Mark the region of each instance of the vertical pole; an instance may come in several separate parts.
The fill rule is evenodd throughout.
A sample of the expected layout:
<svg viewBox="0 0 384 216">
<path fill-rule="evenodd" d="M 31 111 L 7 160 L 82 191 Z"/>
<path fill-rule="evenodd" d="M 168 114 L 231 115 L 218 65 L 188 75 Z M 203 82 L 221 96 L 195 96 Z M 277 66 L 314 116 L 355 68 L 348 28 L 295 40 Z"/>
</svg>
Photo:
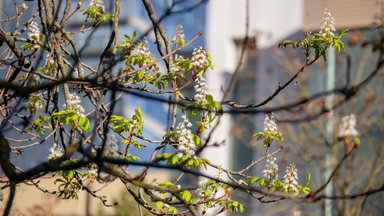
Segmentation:
<svg viewBox="0 0 384 216">
<path fill-rule="evenodd" d="M 330 47 L 327 52 L 328 62 L 327 62 L 326 85 L 326 90 L 330 90 L 334 89 L 335 85 L 335 78 L 336 62 L 335 49 L 334 47 Z M 327 143 L 332 144 L 334 135 L 333 133 L 334 129 L 334 120 L 333 111 L 329 112 L 326 124 Z M 332 152 L 330 152 L 325 154 L 325 170 L 324 176 L 327 180 L 331 174 L 332 170 Z M 333 216 L 333 211 L 332 200 L 326 198 L 325 203 L 325 216 Z M 325 195 L 330 197 L 333 193 L 333 185 L 332 180 L 325 189 Z M 331 109 L 333 105 L 333 95 L 329 95 L 326 99 L 326 108 Z"/>
</svg>

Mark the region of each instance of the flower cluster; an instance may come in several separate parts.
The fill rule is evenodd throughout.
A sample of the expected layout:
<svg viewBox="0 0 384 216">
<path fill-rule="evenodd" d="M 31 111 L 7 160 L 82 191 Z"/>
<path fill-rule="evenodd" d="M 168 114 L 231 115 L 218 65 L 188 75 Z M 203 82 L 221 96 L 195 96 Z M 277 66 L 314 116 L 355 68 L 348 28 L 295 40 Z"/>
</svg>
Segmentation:
<svg viewBox="0 0 384 216">
<path fill-rule="evenodd" d="M 88 177 L 90 181 L 90 183 L 93 183 L 98 177 L 98 170 L 96 166 L 92 166 L 90 170 L 88 172 Z"/>
<path fill-rule="evenodd" d="M 80 97 L 74 94 L 69 93 L 66 99 L 66 103 L 64 103 L 64 108 L 65 108 L 73 110 L 79 114 L 80 116 L 85 117 L 85 111 L 83 107 L 81 106 L 81 102 Z"/>
<path fill-rule="evenodd" d="M 267 182 L 271 183 L 275 181 L 278 177 L 278 165 L 275 163 L 276 159 L 276 158 L 268 154 L 267 157 L 266 166 L 264 170 L 263 171 L 263 176 L 266 178 Z"/>
<path fill-rule="evenodd" d="M 284 187 L 283 187 L 286 192 L 288 192 L 292 191 L 296 192 L 299 190 L 297 189 L 298 181 L 297 183 L 298 179 L 297 170 L 294 163 L 292 163 L 287 166 L 286 173 L 283 179 Z"/>
<path fill-rule="evenodd" d="M 95 6 L 99 8 L 102 12 L 105 12 L 104 1 L 102 0 L 90 0 L 90 6 Z"/>
<path fill-rule="evenodd" d="M 178 137 L 177 137 L 179 156 L 186 155 L 190 157 L 194 157 L 195 155 L 195 151 L 196 147 L 194 142 L 193 140 L 193 136 L 191 131 L 190 128 L 192 125 L 187 118 L 185 114 L 181 116 L 183 120 L 179 123 L 176 129 L 179 133 Z"/>
<path fill-rule="evenodd" d="M 356 129 L 356 119 L 355 115 L 351 114 L 342 118 L 341 123 L 340 127 L 339 125 L 338 137 L 341 138 L 350 136 L 351 137 L 360 135 Z"/>
<path fill-rule="evenodd" d="M 29 105 L 31 109 L 32 107 L 32 110 L 37 110 L 43 108 L 43 104 L 44 100 L 42 92 L 41 91 L 39 92 L 35 92 L 30 95 L 30 98 L 32 98 L 32 100 L 29 100 Z"/>
<path fill-rule="evenodd" d="M 264 132 L 269 131 L 277 133 L 278 132 L 277 125 L 275 120 L 274 113 L 269 113 L 265 116 L 264 125 Z"/>
<path fill-rule="evenodd" d="M 56 143 L 54 143 L 52 147 L 51 147 L 49 151 L 50 151 L 50 155 L 49 153 L 48 158 L 49 160 L 60 157 L 64 154 L 63 153 L 62 148 Z"/>
<path fill-rule="evenodd" d="M 38 24 L 34 21 L 32 21 L 29 25 L 29 29 L 28 36 L 31 40 L 36 41 L 38 41 L 40 36 L 40 29 L 38 28 Z M 36 48 L 38 48 L 38 45 L 33 46 Z"/>
<path fill-rule="evenodd" d="M 178 44 L 182 41 L 180 40 L 184 40 L 185 34 L 184 36 L 183 27 L 180 23 L 176 28 L 176 33 L 172 40 L 175 44 Z"/>
<path fill-rule="evenodd" d="M 173 63 L 170 65 L 170 71 L 173 73 L 179 73 L 179 75 L 182 71 L 182 70 L 177 64 Z M 174 58 L 175 62 L 176 61 L 179 59 L 183 59 L 183 56 L 179 55 L 176 54 Z"/>
<path fill-rule="evenodd" d="M 200 46 L 193 49 L 193 51 L 191 61 L 192 61 L 192 65 L 198 70 L 202 69 L 204 65 L 208 63 L 206 56 L 206 51 L 205 53 L 204 49 Z"/>
<path fill-rule="evenodd" d="M 208 195 L 206 190 L 208 186 L 209 188 L 211 183 L 212 184 L 212 180 L 210 180 L 206 178 L 200 178 L 200 180 L 198 182 L 199 190 L 198 188 L 199 198 L 203 199 L 208 197 L 214 194 L 208 193 Z M 219 166 L 215 175 L 213 176 L 219 180 L 223 180 L 223 171 L 221 166 Z M 212 187 L 213 185 L 211 185 L 211 189 Z M 218 191 L 216 190 L 215 190 L 216 192 Z"/>
<path fill-rule="evenodd" d="M 138 45 L 136 45 L 134 51 L 135 53 L 144 55 L 151 56 L 151 52 L 149 51 L 149 47 L 148 42 L 149 41 L 145 40 L 141 43 L 138 43 Z"/>
<path fill-rule="evenodd" d="M 321 20 L 321 25 L 320 27 L 321 29 L 319 33 L 325 37 L 333 37 L 335 36 L 334 33 L 336 31 L 335 27 L 335 23 L 334 19 L 329 11 L 325 8 L 323 15 L 322 22 Z"/>
<path fill-rule="evenodd" d="M 206 81 L 205 81 L 204 77 L 200 76 L 195 80 L 196 84 L 194 87 L 195 91 L 196 91 L 196 95 L 194 97 L 195 100 L 200 103 L 203 104 L 207 102 L 206 99 L 207 94 L 208 94 L 206 85 Z"/>
</svg>

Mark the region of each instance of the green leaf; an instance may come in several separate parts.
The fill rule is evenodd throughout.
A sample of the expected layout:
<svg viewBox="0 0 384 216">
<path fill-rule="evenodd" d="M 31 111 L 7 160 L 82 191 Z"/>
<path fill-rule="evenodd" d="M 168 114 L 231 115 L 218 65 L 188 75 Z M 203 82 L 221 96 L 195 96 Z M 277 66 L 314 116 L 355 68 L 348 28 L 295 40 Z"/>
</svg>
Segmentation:
<svg viewBox="0 0 384 216">
<path fill-rule="evenodd" d="M 89 131 L 90 129 L 90 120 L 86 117 L 80 117 L 79 126 L 85 131 Z"/>
<path fill-rule="evenodd" d="M 295 42 L 291 40 L 285 40 L 281 42 L 281 44 L 280 42 L 278 46 L 279 48 L 283 46 L 284 47 L 289 46 L 287 45 L 292 45 L 295 49 L 294 43 L 295 45 Z"/>
<path fill-rule="evenodd" d="M 214 70 L 214 67 L 212 63 L 212 59 L 210 53 L 208 52 L 206 52 L 207 61 L 208 61 L 210 69 L 213 70 Z"/>
<path fill-rule="evenodd" d="M 172 213 L 173 214 L 178 214 L 178 210 L 173 206 L 170 206 L 168 209 L 168 211 Z"/>
<path fill-rule="evenodd" d="M 354 143 L 355 143 L 356 146 L 358 146 L 362 143 L 361 142 L 358 136 L 353 136 L 352 138 Z"/>
<path fill-rule="evenodd" d="M 31 49 L 35 47 L 35 44 L 29 43 L 25 43 L 25 44 L 20 46 L 21 48 L 27 50 Z"/>
<path fill-rule="evenodd" d="M 176 188 L 176 186 L 171 182 L 168 181 L 164 182 L 159 182 L 158 185 L 164 187 L 166 187 L 170 189 L 175 190 Z"/>
<path fill-rule="evenodd" d="M 265 179 L 264 178 L 260 178 L 258 181 L 258 182 L 260 186 L 264 186 L 265 184 Z"/>
<path fill-rule="evenodd" d="M 252 177 L 250 182 L 249 185 L 252 185 L 256 182 L 260 180 L 260 178 L 258 177 Z"/>
<path fill-rule="evenodd" d="M 44 38 L 44 34 L 39 34 L 39 42 L 43 42 Z"/>
<path fill-rule="evenodd" d="M 136 110 L 135 108 L 135 115 L 137 118 L 137 120 L 141 122 L 142 120 L 142 115 L 143 117 L 142 112 L 142 111 L 140 107 L 139 106 Z"/>
<path fill-rule="evenodd" d="M 253 135 L 254 138 L 255 136 L 258 141 L 262 139 L 263 137 L 264 139 L 265 133 L 263 132 L 259 132 Z"/>
<path fill-rule="evenodd" d="M 326 62 L 327 61 L 327 57 L 325 52 L 324 52 L 320 55 L 322 55 L 324 61 Z"/>
<path fill-rule="evenodd" d="M 183 199 L 188 202 L 190 202 L 190 201 L 192 197 L 191 193 L 189 192 L 191 191 L 185 190 L 184 190 L 180 192 L 180 194 L 182 198 Z"/>
<path fill-rule="evenodd" d="M 343 29 L 339 31 L 338 35 L 340 38 L 345 35 L 348 30 L 349 32 L 349 29 Z"/>
<path fill-rule="evenodd" d="M 169 159 L 173 154 L 167 153 L 162 153 L 157 155 L 156 154 L 156 159 L 165 160 Z"/>
<path fill-rule="evenodd" d="M 311 176 L 310 172 L 308 172 L 306 180 L 306 184 L 305 184 L 307 188 L 309 185 L 309 181 L 310 183 Z"/>
<path fill-rule="evenodd" d="M 185 44 L 185 40 L 184 39 L 180 39 L 180 47 L 183 48 Z"/>
<path fill-rule="evenodd" d="M 194 134 L 193 135 L 193 140 L 196 146 L 202 145 L 202 143 L 200 137 Z"/>
<path fill-rule="evenodd" d="M 157 201 L 156 204 L 156 205 L 160 210 L 162 208 L 164 203 L 161 201 Z"/>
<path fill-rule="evenodd" d="M 208 94 L 206 95 L 206 99 L 211 106 L 213 106 L 214 102 L 215 102 L 212 95 Z"/>
<path fill-rule="evenodd" d="M 179 157 L 176 156 L 178 155 L 173 154 L 175 155 L 172 155 L 168 161 L 168 163 L 172 164 L 172 165 L 180 163 L 179 162 Z"/>
<path fill-rule="evenodd" d="M 311 190 L 310 189 L 309 187 L 303 187 L 302 190 L 303 193 L 307 195 L 309 194 Z"/>
</svg>

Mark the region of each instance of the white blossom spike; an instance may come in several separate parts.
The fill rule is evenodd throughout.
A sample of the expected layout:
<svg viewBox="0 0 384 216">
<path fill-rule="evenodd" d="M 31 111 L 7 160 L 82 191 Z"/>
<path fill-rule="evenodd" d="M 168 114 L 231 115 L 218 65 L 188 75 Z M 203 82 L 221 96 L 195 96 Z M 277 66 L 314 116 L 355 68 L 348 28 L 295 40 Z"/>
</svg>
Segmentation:
<svg viewBox="0 0 384 216">
<path fill-rule="evenodd" d="M 183 27 L 180 23 L 176 28 L 176 33 L 173 38 L 172 41 L 173 42 L 176 44 L 180 43 L 181 40 L 184 39 L 185 36 L 183 31 Z"/>
<path fill-rule="evenodd" d="M 294 163 L 292 163 L 287 166 L 286 173 L 283 179 L 284 187 L 282 188 L 284 188 L 286 192 L 292 192 L 290 191 L 296 192 L 298 191 L 297 187 L 298 183 L 298 179 L 297 170 Z"/>
<path fill-rule="evenodd" d="M 332 16 L 330 12 L 329 12 L 326 7 L 323 14 L 322 22 L 321 20 L 321 25 L 320 27 L 321 29 L 319 33 L 325 37 L 333 37 L 335 36 L 334 33 L 336 31 L 335 24 L 335 20 Z"/>
<path fill-rule="evenodd" d="M 102 0 L 90 0 L 90 6 L 95 6 L 99 8 L 102 12 L 105 12 L 104 1 Z"/>
<path fill-rule="evenodd" d="M 275 121 L 275 118 L 274 113 L 269 113 L 265 116 L 264 125 L 264 132 L 269 131 L 277 133 L 278 131 L 277 125 Z"/>
<path fill-rule="evenodd" d="M 194 87 L 196 94 L 194 97 L 194 99 L 198 102 L 203 104 L 207 102 L 206 100 L 206 96 L 208 95 L 207 89 L 206 82 L 204 78 L 205 77 L 199 76 L 201 77 L 197 77 L 195 81 L 196 83 L 196 85 Z"/>
<path fill-rule="evenodd" d="M 180 67 L 178 66 L 176 65 L 178 64 L 172 63 L 170 67 L 170 71 L 174 73 L 178 73 L 182 76 L 184 75 L 180 73 L 182 72 L 182 71 Z M 174 58 L 174 60 L 183 59 L 183 56 L 179 55 L 176 54 Z"/>
<path fill-rule="evenodd" d="M 196 148 L 195 144 L 193 140 L 193 136 L 191 131 L 190 128 L 192 125 L 189 121 L 186 115 L 185 114 L 181 116 L 183 120 L 177 125 L 176 129 L 179 133 L 178 138 L 177 136 L 178 148 L 178 156 L 187 155 L 190 157 L 194 157 Z"/>
<path fill-rule="evenodd" d="M 29 29 L 28 36 L 31 40 L 36 41 L 38 42 L 40 37 L 40 30 L 37 23 L 34 21 L 32 21 L 29 25 Z M 39 46 L 37 44 L 33 47 L 35 48 L 38 48 Z"/>
<path fill-rule="evenodd" d="M 51 147 L 49 151 L 50 151 L 50 154 L 48 155 L 48 159 L 51 159 L 61 157 L 63 155 L 63 151 L 61 147 L 56 143 L 54 143 L 52 147 Z"/>
<path fill-rule="evenodd" d="M 149 56 L 151 56 L 151 51 L 150 53 L 149 48 L 148 41 L 145 39 L 144 41 L 135 46 L 134 52 L 138 53 L 136 54 L 141 54 Z"/>
<path fill-rule="evenodd" d="M 341 123 L 339 127 L 338 136 L 340 138 L 351 136 L 358 136 L 359 134 L 356 128 L 356 118 L 354 114 L 350 114 L 342 118 Z"/>
<path fill-rule="evenodd" d="M 203 46 L 200 46 L 193 49 L 192 58 L 191 57 L 192 64 L 195 68 L 199 70 L 202 69 L 203 65 L 208 63 L 206 56 L 206 53 L 202 47 Z"/>
<path fill-rule="evenodd" d="M 81 101 L 79 97 L 80 96 L 74 95 L 76 94 L 69 93 L 66 99 L 66 103 L 64 103 L 64 108 L 70 109 L 73 110 L 79 114 L 80 116 L 85 117 L 85 111 L 83 107 L 81 105 Z"/>
<path fill-rule="evenodd" d="M 278 177 L 278 166 L 276 163 L 275 164 L 276 158 L 268 154 L 267 157 L 266 166 L 264 170 L 263 171 L 263 176 L 266 178 L 267 182 L 271 183 L 275 181 Z"/>
</svg>

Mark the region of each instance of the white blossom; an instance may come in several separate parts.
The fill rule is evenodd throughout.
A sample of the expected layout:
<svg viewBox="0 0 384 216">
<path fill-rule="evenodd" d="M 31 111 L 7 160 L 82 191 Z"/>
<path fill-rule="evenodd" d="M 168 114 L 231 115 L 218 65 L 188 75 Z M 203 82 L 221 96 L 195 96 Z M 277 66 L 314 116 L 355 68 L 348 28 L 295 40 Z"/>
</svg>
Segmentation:
<svg viewBox="0 0 384 216">
<path fill-rule="evenodd" d="M 283 179 L 284 186 L 283 188 L 288 192 L 292 191 L 296 192 L 298 191 L 297 187 L 298 183 L 298 179 L 297 170 L 294 163 L 292 163 L 287 166 L 286 173 Z"/>
<path fill-rule="evenodd" d="M 37 92 L 35 92 L 30 95 L 31 99 L 32 97 L 33 99 L 29 101 L 29 103 L 30 107 L 35 109 L 36 110 L 43 108 L 43 102 L 44 100 L 43 95 L 41 91 Z"/>
<path fill-rule="evenodd" d="M 205 77 L 200 76 L 195 79 L 196 85 L 194 87 L 196 94 L 194 97 L 194 99 L 198 102 L 202 103 L 206 103 L 206 97 L 208 93 L 207 90 L 206 82 L 204 78 Z"/>
<path fill-rule="evenodd" d="M 135 46 L 134 51 L 135 53 L 140 54 L 146 55 L 148 56 L 152 56 L 150 50 L 149 52 L 149 47 L 148 42 L 149 41 L 145 40 L 141 43 L 137 43 L 139 44 Z"/>
<path fill-rule="evenodd" d="M 178 137 L 177 137 L 179 156 L 186 155 L 190 157 L 194 157 L 196 148 L 195 144 L 193 140 L 193 136 L 191 131 L 190 128 L 192 125 L 187 118 L 185 114 L 181 116 L 183 120 L 177 125 L 176 129 L 179 133 Z"/>
<path fill-rule="evenodd" d="M 173 63 L 173 64 L 170 65 L 170 71 L 174 73 L 178 73 L 182 71 L 181 70 L 177 65 Z"/>
<path fill-rule="evenodd" d="M 205 198 L 209 195 L 204 192 L 205 188 L 209 185 L 210 181 L 209 179 L 205 178 L 200 178 L 200 180 L 198 182 L 198 190 L 199 198 Z M 220 180 L 223 180 L 223 171 L 221 165 L 218 168 L 216 173 L 214 177 Z"/>
<path fill-rule="evenodd" d="M 54 143 L 52 147 L 51 147 L 49 151 L 50 151 L 50 154 L 48 155 L 48 159 L 52 159 L 54 158 L 61 157 L 63 155 L 63 151 L 61 147 L 56 143 Z"/>
<path fill-rule="evenodd" d="M 271 182 L 275 181 L 278 177 L 278 165 L 275 163 L 276 159 L 276 158 L 268 154 L 267 157 L 266 166 L 264 170 L 263 171 L 263 176 L 266 178 L 267 182 L 273 183 Z"/>
<path fill-rule="evenodd" d="M 274 113 L 269 113 L 265 116 L 264 125 L 264 131 L 278 132 L 277 125 L 275 121 Z"/>
<path fill-rule="evenodd" d="M 221 164 L 218 168 L 217 173 L 215 175 L 216 178 L 220 180 L 222 180 L 223 174 L 222 166 Z"/>
<path fill-rule="evenodd" d="M 37 23 L 34 21 L 33 21 L 29 24 L 29 28 L 28 37 L 32 40 L 39 40 L 40 34 L 40 30 Z"/>
<path fill-rule="evenodd" d="M 104 2 L 103 0 L 90 0 L 90 6 L 95 6 L 102 10 L 103 12 L 105 11 Z"/>
<path fill-rule="evenodd" d="M 97 166 L 93 165 L 92 165 L 89 170 L 88 172 L 88 176 L 91 183 L 95 180 L 97 179 L 98 175 L 98 171 Z"/>
<path fill-rule="evenodd" d="M 333 37 L 335 36 L 334 33 L 336 30 L 335 25 L 335 21 L 330 12 L 329 12 L 326 7 L 323 14 L 322 22 L 321 20 L 321 25 L 320 27 L 321 29 L 319 33 L 325 37 Z"/>
<path fill-rule="evenodd" d="M 92 169 L 88 171 L 90 175 L 91 174 L 93 176 L 97 176 L 97 170 L 94 166 Z"/>
<path fill-rule="evenodd" d="M 176 28 L 176 33 L 173 38 L 172 41 L 175 43 L 180 43 L 180 40 L 184 39 L 185 36 L 183 31 L 183 27 L 180 23 Z"/>
<path fill-rule="evenodd" d="M 351 114 L 342 118 L 341 123 L 339 127 L 338 136 L 340 138 L 350 136 L 358 136 L 359 134 L 357 130 L 356 129 L 356 119 L 355 115 Z"/>
<path fill-rule="evenodd" d="M 207 64 L 206 51 L 205 53 L 204 49 L 200 46 L 193 49 L 193 51 L 191 61 L 192 61 L 192 65 L 199 70 L 200 69 L 202 68 L 204 64 Z"/>
<path fill-rule="evenodd" d="M 83 107 L 81 105 L 81 101 L 79 97 L 75 94 L 69 93 L 66 99 L 66 103 L 64 103 L 64 108 L 70 109 L 75 111 L 78 114 L 83 117 L 85 117 L 85 111 Z"/>
<path fill-rule="evenodd" d="M 178 73 L 183 76 L 183 74 L 181 74 L 182 71 L 180 67 L 178 66 L 176 65 L 178 64 L 172 63 L 170 66 L 170 71 L 174 73 Z M 175 61 L 179 59 L 183 59 L 183 56 L 179 55 L 176 54 L 174 58 Z"/>
</svg>

